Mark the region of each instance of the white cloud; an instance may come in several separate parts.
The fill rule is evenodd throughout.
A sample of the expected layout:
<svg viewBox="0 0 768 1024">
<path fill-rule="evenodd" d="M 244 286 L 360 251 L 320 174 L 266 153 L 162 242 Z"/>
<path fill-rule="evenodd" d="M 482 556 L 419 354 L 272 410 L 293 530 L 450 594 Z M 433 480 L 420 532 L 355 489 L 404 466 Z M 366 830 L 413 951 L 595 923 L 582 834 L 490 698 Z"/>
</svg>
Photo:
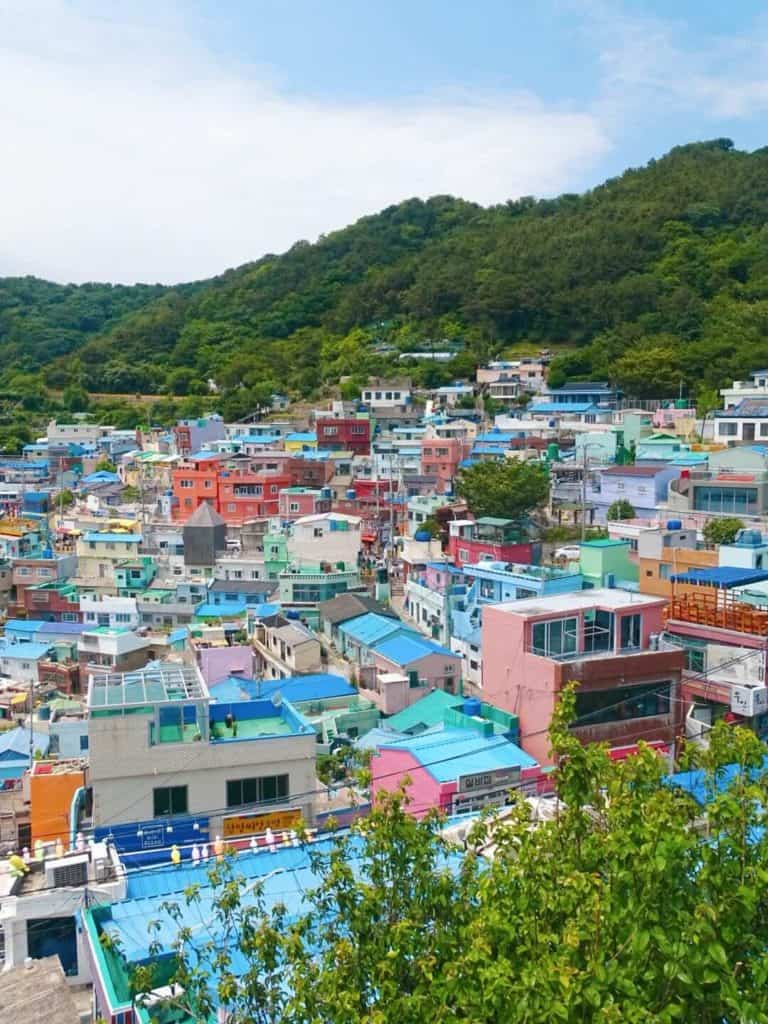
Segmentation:
<svg viewBox="0 0 768 1024">
<path fill-rule="evenodd" d="M 298 238 L 312 238 L 409 196 L 451 193 L 487 204 L 528 193 L 555 194 L 590 168 L 610 146 L 595 114 L 549 108 L 530 96 L 433 96 L 397 103 L 320 103 L 279 94 L 266 70 L 220 64 L 193 37 L 178 16 L 146 13 L 126 22 L 104 14 L 104 3 L 87 15 L 64 0 L 22 0 L 16 10 L 0 9 L 0 124 L 4 144 L 0 172 L 0 274 L 33 273 L 59 280 L 176 281 L 208 276 L 271 251 L 281 251 Z"/>
<path fill-rule="evenodd" d="M 675 16 L 675 6 L 670 4 L 670 18 L 661 18 L 646 14 L 633 14 L 611 0 L 571 0 L 570 6 L 583 14 L 586 32 L 598 51 L 602 75 L 603 98 L 597 108 L 609 123 L 617 123 L 631 111 L 640 111 L 650 119 L 675 112 L 694 112 L 703 119 L 744 119 L 758 116 L 768 111 L 768 26 L 763 18 L 748 28 L 733 21 L 740 34 L 700 37 L 696 27 Z"/>
</svg>

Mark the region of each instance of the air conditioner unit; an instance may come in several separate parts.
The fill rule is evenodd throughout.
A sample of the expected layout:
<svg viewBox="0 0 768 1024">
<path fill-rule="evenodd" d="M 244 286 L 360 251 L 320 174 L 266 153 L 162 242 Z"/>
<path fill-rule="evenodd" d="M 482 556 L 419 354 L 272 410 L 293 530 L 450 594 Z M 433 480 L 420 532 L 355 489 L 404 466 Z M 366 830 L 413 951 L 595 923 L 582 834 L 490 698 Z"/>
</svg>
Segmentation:
<svg viewBox="0 0 768 1024">
<path fill-rule="evenodd" d="M 731 702 L 730 707 L 731 711 L 742 716 L 750 718 L 756 715 L 764 713 L 768 710 L 768 688 L 762 684 L 746 684 L 744 685 L 733 685 L 731 692 Z"/>
<path fill-rule="evenodd" d="M 45 876 L 46 888 L 81 886 L 85 886 L 88 882 L 89 853 L 85 853 L 74 857 L 68 857 L 53 859 L 46 862 L 45 867 Z"/>
</svg>

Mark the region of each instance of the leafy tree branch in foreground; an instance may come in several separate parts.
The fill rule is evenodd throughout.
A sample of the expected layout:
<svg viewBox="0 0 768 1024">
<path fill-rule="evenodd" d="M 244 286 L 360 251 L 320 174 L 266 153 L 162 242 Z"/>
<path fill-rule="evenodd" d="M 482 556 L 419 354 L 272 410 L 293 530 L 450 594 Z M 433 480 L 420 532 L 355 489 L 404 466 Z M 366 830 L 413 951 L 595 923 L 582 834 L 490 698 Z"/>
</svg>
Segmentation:
<svg viewBox="0 0 768 1024">
<path fill-rule="evenodd" d="M 238 879 L 236 858 L 217 865 L 210 875 L 215 900 L 208 919 L 201 888 L 186 892 L 188 904 L 200 903 L 204 929 L 184 925 L 199 916 L 171 902 L 164 911 L 179 922 L 176 981 L 184 988 L 177 1007 L 194 1020 L 207 1020 L 216 1000 L 229 1011 L 232 1024 L 423 1024 L 434 1021 L 544 1024 L 587 1021 L 709 1024 L 768 1021 L 768 908 L 765 897 L 768 862 L 765 834 L 766 778 L 762 767 L 767 748 L 749 731 L 719 723 L 712 731 L 709 751 L 688 751 L 685 760 L 699 767 L 711 798 L 703 825 L 701 808 L 687 794 L 666 784 L 664 762 L 647 747 L 625 762 L 614 762 L 602 746 L 583 747 L 568 733 L 575 702 L 571 691 L 563 695 L 551 735 L 558 762 L 556 785 L 562 801 L 557 818 L 532 826 L 530 805 L 519 796 L 504 824 L 478 823 L 460 849 L 443 838 L 440 818 L 433 812 L 418 820 L 408 813 L 405 790 L 381 797 L 371 815 L 337 838 L 330 851 L 312 853 L 319 885 L 305 894 L 300 913 L 265 902 L 262 885 Z M 733 784 L 723 791 L 717 784 L 726 763 L 739 766 Z M 134 979 L 138 993 L 152 988 L 153 975 L 143 967 Z M 492 837 L 494 852 L 490 859 L 477 853 Z"/>
</svg>

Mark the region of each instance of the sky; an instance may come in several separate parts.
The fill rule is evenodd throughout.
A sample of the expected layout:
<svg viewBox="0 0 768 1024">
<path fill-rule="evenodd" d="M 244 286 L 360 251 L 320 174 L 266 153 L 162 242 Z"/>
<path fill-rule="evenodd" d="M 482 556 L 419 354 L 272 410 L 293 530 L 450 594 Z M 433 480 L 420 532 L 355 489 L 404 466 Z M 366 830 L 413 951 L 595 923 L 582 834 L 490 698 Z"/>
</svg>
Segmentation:
<svg viewBox="0 0 768 1024">
<path fill-rule="evenodd" d="M 720 4 L 688 0 L 367 0 L 0 0 L 0 275 L 32 274 L 58 281 L 176 282 L 203 278 L 338 228 L 408 197 L 449 193 L 487 205 L 524 195 L 547 196 L 586 189 L 686 142 L 725 136 L 747 151 L 768 144 L 768 5 L 752 0 Z"/>
</svg>

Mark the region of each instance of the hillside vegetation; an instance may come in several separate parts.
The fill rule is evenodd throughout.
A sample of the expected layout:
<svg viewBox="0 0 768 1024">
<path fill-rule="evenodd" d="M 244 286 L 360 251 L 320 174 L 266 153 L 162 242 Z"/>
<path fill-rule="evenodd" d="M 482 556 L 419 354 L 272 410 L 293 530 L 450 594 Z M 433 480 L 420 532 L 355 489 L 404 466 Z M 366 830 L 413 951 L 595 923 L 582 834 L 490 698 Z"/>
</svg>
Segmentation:
<svg viewBox="0 0 768 1024">
<path fill-rule="evenodd" d="M 682 146 L 583 195 L 564 195 L 552 200 L 521 199 L 488 209 L 446 196 L 403 202 L 311 243 L 297 242 L 286 254 L 266 257 L 209 281 L 181 287 L 59 286 L 29 278 L 0 280 L 0 387 L 17 392 L 43 384 L 81 397 L 80 390 L 189 396 L 188 407 L 205 404 L 209 377 L 221 387 L 220 405 L 228 416 L 248 411 L 271 389 L 306 395 L 344 375 L 391 372 L 397 353 L 461 340 L 465 347 L 452 364 L 409 367 L 418 380 L 434 384 L 471 371 L 476 363 L 519 343 L 560 348 L 551 370 L 553 383 L 576 378 L 611 378 L 637 398 L 710 390 L 768 360 L 768 148 L 751 153 L 736 151 L 728 139 Z"/>
</svg>

